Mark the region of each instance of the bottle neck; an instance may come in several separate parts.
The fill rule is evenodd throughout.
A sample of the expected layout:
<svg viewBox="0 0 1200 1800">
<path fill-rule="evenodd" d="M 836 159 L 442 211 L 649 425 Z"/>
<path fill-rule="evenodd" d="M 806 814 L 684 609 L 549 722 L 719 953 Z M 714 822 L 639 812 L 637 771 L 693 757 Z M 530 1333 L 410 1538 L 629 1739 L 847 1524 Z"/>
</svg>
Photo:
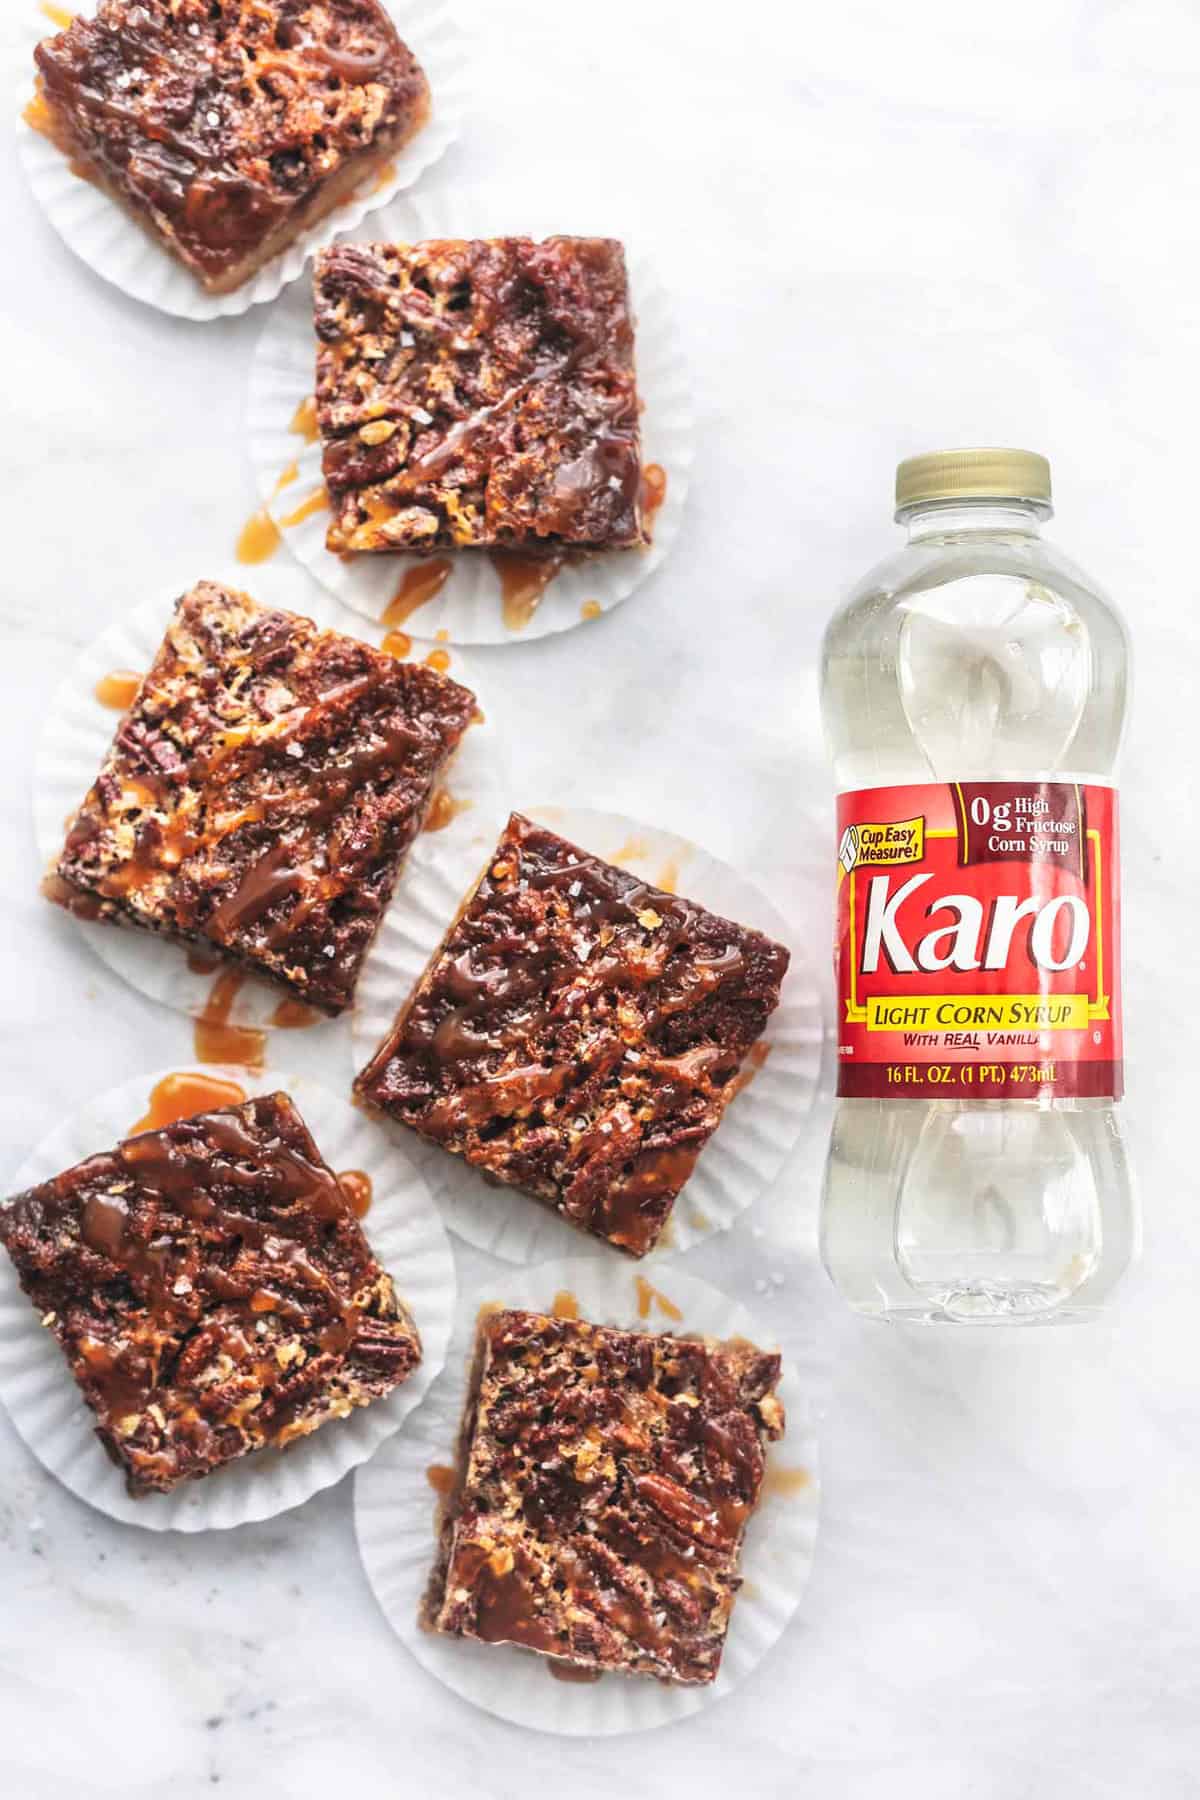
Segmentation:
<svg viewBox="0 0 1200 1800">
<path fill-rule="evenodd" d="M 929 502 L 905 509 L 897 515 L 899 521 L 907 526 L 910 543 L 935 538 L 968 536 L 973 534 L 1038 537 L 1043 518 L 1049 516 L 1050 508 L 1042 502 L 1014 500 L 962 500 L 951 502 Z"/>
</svg>

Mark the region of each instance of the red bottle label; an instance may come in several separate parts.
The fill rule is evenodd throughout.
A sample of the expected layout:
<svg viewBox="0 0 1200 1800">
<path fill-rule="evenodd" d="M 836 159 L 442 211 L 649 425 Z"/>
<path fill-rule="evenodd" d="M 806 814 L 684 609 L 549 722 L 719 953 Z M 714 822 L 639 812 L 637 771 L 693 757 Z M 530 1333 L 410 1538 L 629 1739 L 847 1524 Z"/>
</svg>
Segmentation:
<svg viewBox="0 0 1200 1800">
<path fill-rule="evenodd" d="M 856 790 L 839 796 L 836 965 L 839 999 L 839 1094 L 854 1097 L 1009 1099 L 1037 1095 L 1121 1097 L 1122 1091 L 1117 794 L 1106 787 L 1033 780 L 924 784 Z"/>
</svg>

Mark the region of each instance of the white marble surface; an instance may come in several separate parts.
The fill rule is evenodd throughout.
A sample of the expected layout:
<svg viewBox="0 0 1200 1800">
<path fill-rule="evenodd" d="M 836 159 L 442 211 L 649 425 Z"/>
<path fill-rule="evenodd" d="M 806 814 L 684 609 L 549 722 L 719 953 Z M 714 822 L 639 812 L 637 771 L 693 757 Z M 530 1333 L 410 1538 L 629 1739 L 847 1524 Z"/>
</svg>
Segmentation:
<svg viewBox="0 0 1200 1800">
<path fill-rule="evenodd" d="M 355 1556 L 346 1486 L 273 1523 L 221 1537 L 179 1541 L 109 1524 L 54 1486 L 0 1417 L 0 1791 L 27 1800 L 86 1795 L 287 1797 L 366 1790 L 451 1796 L 569 1790 L 574 1796 L 804 1792 L 820 1800 L 1182 1796 L 1196 1793 L 1200 1581 L 1196 1185 L 1185 1121 L 1196 1108 L 1195 725 L 1200 657 L 1194 545 L 1200 16 L 1191 0 L 1018 0 L 998 11 L 947 0 L 842 0 L 838 7 L 462 0 L 481 36 L 482 96 L 466 139 L 434 179 L 465 177 L 507 195 L 519 230 L 523 192 L 556 201 L 564 230 L 612 230 L 652 251 L 676 293 L 697 368 L 700 442 L 689 522 L 673 562 L 621 612 L 562 639 L 482 656 L 489 690 L 512 726 L 514 794 L 648 813 L 753 869 L 825 956 L 828 927 L 814 882 L 828 809 L 814 710 L 814 648 L 836 594 L 893 541 L 888 488 L 897 454 L 954 441 L 1030 443 L 1055 462 L 1060 537 L 1124 602 L 1138 646 L 1138 698 L 1125 768 L 1130 1109 L 1147 1213 L 1147 1256 L 1110 1328 L 1016 1342 L 901 1336 L 844 1317 L 809 1273 L 821 1120 L 755 1222 L 688 1265 L 741 1291 L 782 1274 L 760 1305 L 783 1333 L 796 1308 L 824 1309 L 835 1374 L 824 1427 L 826 1509 L 815 1577 L 801 1618 L 743 1691 L 684 1727 L 585 1749 L 499 1725 L 452 1699 L 407 1658 L 377 1612 Z M 68 657 L 122 608 L 222 569 L 254 496 L 239 424 L 255 317 L 212 328 L 176 324 L 119 299 L 74 262 L 32 208 L 9 150 L 0 161 L 6 225 L 3 640 L 3 1153 L 11 1170 L 38 1136 L 99 1085 L 188 1055 L 185 1026 L 116 983 L 37 896 L 27 776 L 40 715 Z"/>
</svg>

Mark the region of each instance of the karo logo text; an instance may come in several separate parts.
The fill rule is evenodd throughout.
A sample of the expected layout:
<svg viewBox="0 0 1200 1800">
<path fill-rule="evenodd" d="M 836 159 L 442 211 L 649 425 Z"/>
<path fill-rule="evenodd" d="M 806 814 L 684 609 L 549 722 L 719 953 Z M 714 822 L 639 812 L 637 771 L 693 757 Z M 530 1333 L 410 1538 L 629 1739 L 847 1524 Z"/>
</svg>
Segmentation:
<svg viewBox="0 0 1200 1800">
<path fill-rule="evenodd" d="M 1091 935 L 1091 917 L 1086 903 L 1076 895 L 1060 894 L 1046 900 L 1001 893 L 992 901 L 986 921 L 982 902 L 973 895 L 956 893 L 932 901 L 924 910 L 931 925 L 911 950 L 898 921 L 899 908 L 934 877 L 926 873 L 912 876 L 891 893 L 889 875 L 876 876 L 870 881 L 862 944 L 861 970 L 865 975 L 878 971 L 881 955 L 896 974 L 942 971 L 1004 970 L 1008 966 L 1018 926 L 1027 920 L 1026 951 L 1029 961 L 1041 970 L 1060 971 L 1076 967 L 1084 956 Z M 1058 928 L 1060 917 L 1066 921 L 1066 944 Z M 946 915 L 943 923 L 931 924 L 940 915 Z"/>
</svg>

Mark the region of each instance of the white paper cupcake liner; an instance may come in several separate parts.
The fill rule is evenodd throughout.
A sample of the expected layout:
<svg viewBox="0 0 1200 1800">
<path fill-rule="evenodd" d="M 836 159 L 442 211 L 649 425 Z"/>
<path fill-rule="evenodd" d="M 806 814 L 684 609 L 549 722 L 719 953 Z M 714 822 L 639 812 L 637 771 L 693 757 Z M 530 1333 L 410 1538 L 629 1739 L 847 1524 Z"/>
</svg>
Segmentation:
<svg viewBox="0 0 1200 1800">
<path fill-rule="evenodd" d="M 35 764 L 33 804 L 37 847 L 47 866 L 61 853 L 68 818 L 76 811 L 94 781 L 121 716 L 95 698 L 96 683 L 119 669 L 142 674 L 151 664 L 172 615 L 174 595 L 148 601 L 112 625 L 79 658 L 56 692 L 46 717 Z M 93 950 L 112 971 L 149 999 L 198 1018 L 212 995 L 215 973 L 199 974 L 189 968 L 187 948 L 147 931 L 110 923 L 73 920 Z M 461 810 L 441 834 L 450 849 L 469 837 L 475 812 L 493 817 L 504 759 L 485 695 L 481 697 L 484 720 L 469 729 L 439 784 Z M 317 623 L 346 628 L 347 619 L 327 602 L 315 609 L 307 606 L 310 590 L 298 599 L 284 572 L 254 568 L 228 576 L 230 585 L 243 588 L 264 604 L 318 614 Z M 284 995 L 284 989 L 248 975 L 228 1011 L 230 1025 L 268 1029 Z M 455 651 L 447 674 L 480 693 L 462 655 Z M 336 1032 L 337 1021 L 320 1020 L 305 1036 Z M 401 899 L 408 864 L 402 865 L 392 905 Z"/>
<path fill-rule="evenodd" d="M 33 47 L 56 29 L 30 0 L 22 40 L 17 85 L 17 130 L 19 155 L 34 193 L 50 221 L 69 248 L 103 278 L 136 299 L 172 315 L 199 322 L 241 314 L 253 306 L 271 300 L 296 279 L 315 250 L 351 230 L 409 186 L 438 161 L 459 135 L 472 86 L 467 44 L 451 0 L 383 0 L 401 35 L 424 69 L 431 89 L 432 109 L 428 122 L 392 159 L 386 181 L 353 197 L 304 233 L 232 294 L 209 295 L 192 275 L 93 183 L 72 174 L 67 158 L 42 134 L 30 128 L 23 117 L 34 83 Z"/>
<path fill-rule="evenodd" d="M 517 808 L 587 850 L 659 886 L 670 886 L 721 916 L 762 930 L 793 951 L 778 1007 L 761 1039 L 768 1052 L 744 1091 L 735 1096 L 677 1200 L 655 1255 L 690 1248 L 726 1228 L 773 1183 L 802 1131 L 820 1090 L 824 1040 L 821 990 L 788 925 L 752 883 L 692 843 L 669 832 L 619 815 L 579 808 Z M 367 1065 L 482 872 L 511 810 L 506 804 L 488 819 L 481 810 L 472 816 L 473 830 L 455 842 L 426 838 L 410 858 L 402 906 L 393 907 L 381 928 L 361 977 L 352 1025 L 356 1071 Z M 548 1208 L 517 1191 L 488 1183 L 476 1169 L 391 1121 L 387 1131 L 417 1158 L 450 1228 L 469 1243 L 510 1263 L 527 1263 L 546 1255 L 615 1254 L 605 1243 L 587 1237 Z"/>
<path fill-rule="evenodd" d="M 363 1170 L 372 1181 L 373 1200 L 363 1228 L 381 1265 L 390 1273 L 422 1336 L 422 1362 L 406 1382 L 387 1397 L 333 1421 L 281 1452 L 259 1451 L 166 1495 L 132 1498 L 94 1433 L 94 1417 L 80 1394 L 61 1351 L 24 1293 L 9 1258 L 0 1251 L 0 1396 L 22 1438 L 44 1466 L 79 1498 L 117 1520 L 155 1530 L 224 1529 L 264 1519 L 298 1505 L 360 1464 L 394 1433 L 421 1400 L 444 1365 L 454 1318 L 456 1282 L 452 1249 L 425 1182 L 413 1164 L 389 1149 L 360 1112 L 302 1076 L 227 1070 L 250 1097 L 281 1090 L 291 1094 L 326 1161 L 336 1171 Z M 9 1192 L 18 1193 L 123 1140 L 147 1110 L 152 1089 L 168 1070 L 131 1079 L 94 1101 L 44 1139 L 11 1178 Z"/>
<path fill-rule="evenodd" d="M 519 631 L 506 626 L 502 613 L 500 578 L 486 553 L 469 551 L 451 555 L 452 570 L 441 592 L 412 614 L 402 628 L 425 639 L 442 630 L 453 643 L 495 644 L 521 642 L 570 629 L 618 605 L 662 565 L 677 536 L 685 505 L 693 453 L 693 420 L 689 378 L 669 301 L 644 259 L 631 253 L 629 277 L 635 319 L 638 386 L 644 405 L 641 423 L 643 465 L 661 465 L 667 476 L 666 494 L 654 520 L 651 548 L 611 553 L 564 565 L 548 586 L 534 614 Z M 267 320 L 255 355 L 247 409 L 251 454 L 262 498 L 282 527 L 285 541 L 306 569 L 340 601 L 363 617 L 380 622 L 406 571 L 422 560 L 408 555 L 363 554 L 344 561 L 324 547 L 329 513 L 323 508 L 292 526 L 282 525 L 303 499 L 322 489 L 321 443 L 304 445 L 290 427 L 299 406 L 314 393 L 316 347 L 308 282 L 286 294 Z M 574 227 L 575 221 L 536 221 L 532 205 L 510 206 L 502 218 L 489 217 L 487 203 L 456 187 L 452 193 L 402 197 L 353 234 L 360 241 L 416 242 L 431 238 L 484 236 L 516 232 L 539 237 Z M 280 474 L 298 461 L 299 477 L 277 494 Z"/>
<path fill-rule="evenodd" d="M 637 1271 L 626 1264 L 560 1260 L 491 1282 L 461 1307 L 445 1370 L 404 1436 L 387 1445 L 355 1478 L 355 1519 L 359 1547 L 373 1591 L 392 1628 L 424 1668 L 454 1692 L 483 1710 L 518 1725 L 569 1736 L 638 1732 L 684 1719 L 727 1695 L 748 1676 L 782 1634 L 799 1604 L 811 1570 L 819 1516 L 818 1449 L 808 1410 L 825 1377 L 817 1335 L 799 1320 L 794 1343 L 783 1346 L 783 1373 L 778 1392 L 788 1415 L 785 1436 L 769 1448 L 764 1495 L 748 1526 L 740 1565 L 745 1584 L 736 1600 L 718 1678 L 708 1687 L 671 1686 L 651 1679 L 610 1674 L 585 1686 L 554 1680 L 544 1658 L 506 1645 L 485 1645 L 426 1632 L 418 1623 L 419 1608 L 436 1555 L 438 1502 L 426 1476 L 431 1465 L 454 1465 L 478 1310 L 489 1301 L 548 1312 L 560 1289 L 576 1295 L 581 1316 L 592 1322 L 721 1338 L 743 1337 L 770 1349 L 745 1309 L 705 1283 L 674 1270 L 664 1277 L 664 1294 L 684 1315 L 678 1321 L 665 1318 L 657 1305 L 648 1319 L 640 1313 Z M 787 1471 L 797 1491 L 784 1491 L 779 1472 Z"/>
</svg>

